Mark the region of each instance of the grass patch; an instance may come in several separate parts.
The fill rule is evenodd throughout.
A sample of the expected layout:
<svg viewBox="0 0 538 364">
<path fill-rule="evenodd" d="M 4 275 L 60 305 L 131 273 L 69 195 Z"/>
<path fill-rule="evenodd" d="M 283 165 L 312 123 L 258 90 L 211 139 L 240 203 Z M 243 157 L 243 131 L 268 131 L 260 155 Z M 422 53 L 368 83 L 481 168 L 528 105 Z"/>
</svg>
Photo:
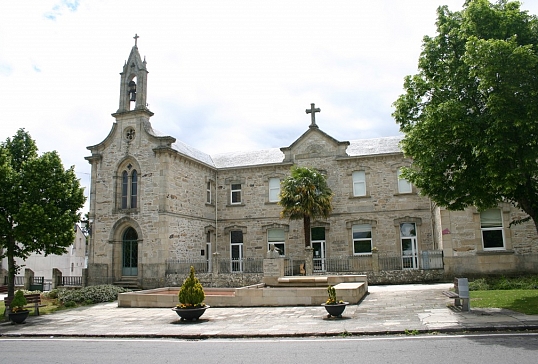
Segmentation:
<svg viewBox="0 0 538 364">
<path fill-rule="evenodd" d="M 534 289 L 528 290 L 498 290 L 476 291 L 471 291 L 470 294 L 472 308 L 503 308 L 530 315 L 534 315 L 538 314 L 538 290 Z"/>
<path fill-rule="evenodd" d="M 40 315 L 47 314 L 60 310 L 65 309 L 65 307 L 56 299 L 49 299 L 42 296 L 41 301 L 41 305 L 46 305 L 39 308 Z M 3 315 L 5 311 L 5 304 L 3 300 L 0 300 L 0 315 Z M 30 315 L 35 315 L 35 311 L 33 308 L 29 309 L 30 313 Z M 30 306 L 31 304 L 27 305 Z M 1 322 L 1 317 L 0 320 Z"/>
<path fill-rule="evenodd" d="M 100 285 L 96 286 L 91 286 L 73 290 L 63 289 L 55 289 L 45 293 L 41 293 L 41 304 L 45 306 L 39 308 L 40 314 L 47 314 L 61 310 L 103 302 L 111 302 L 117 299 L 118 293 L 126 292 L 130 290 L 110 285 Z M 3 300 L 0 300 L 0 314 L 4 315 L 5 309 L 5 304 Z M 25 290 L 25 294 L 32 293 L 40 293 L 39 291 L 29 292 Z M 33 307 L 30 311 L 30 315 L 35 315 Z"/>
</svg>

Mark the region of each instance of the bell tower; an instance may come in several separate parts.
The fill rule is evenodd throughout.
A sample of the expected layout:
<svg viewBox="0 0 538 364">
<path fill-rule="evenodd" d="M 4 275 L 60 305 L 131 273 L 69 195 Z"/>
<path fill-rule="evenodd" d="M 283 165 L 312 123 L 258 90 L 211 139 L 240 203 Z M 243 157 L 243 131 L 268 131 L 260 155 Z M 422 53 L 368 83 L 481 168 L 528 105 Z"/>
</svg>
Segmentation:
<svg viewBox="0 0 538 364">
<path fill-rule="evenodd" d="M 135 44 L 132 48 L 128 59 L 123 67 L 123 71 L 120 73 L 121 77 L 120 93 L 118 114 L 133 111 L 143 110 L 149 112 L 147 105 L 147 76 L 148 72 L 146 68 L 146 59 L 142 60 L 138 51 L 137 42 L 139 36 L 135 33 Z"/>
</svg>

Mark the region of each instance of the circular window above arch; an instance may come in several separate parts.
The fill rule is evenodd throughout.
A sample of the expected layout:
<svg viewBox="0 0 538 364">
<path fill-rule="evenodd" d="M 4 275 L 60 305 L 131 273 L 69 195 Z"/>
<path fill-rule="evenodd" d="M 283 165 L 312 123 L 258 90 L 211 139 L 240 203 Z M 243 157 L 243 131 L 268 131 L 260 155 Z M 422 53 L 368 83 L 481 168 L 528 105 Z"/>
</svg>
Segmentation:
<svg viewBox="0 0 538 364">
<path fill-rule="evenodd" d="M 127 127 L 124 132 L 124 136 L 127 141 L 131 141 L 135 139 L 135 132 L 134 128 L 130 127 Z"/>
</svg>

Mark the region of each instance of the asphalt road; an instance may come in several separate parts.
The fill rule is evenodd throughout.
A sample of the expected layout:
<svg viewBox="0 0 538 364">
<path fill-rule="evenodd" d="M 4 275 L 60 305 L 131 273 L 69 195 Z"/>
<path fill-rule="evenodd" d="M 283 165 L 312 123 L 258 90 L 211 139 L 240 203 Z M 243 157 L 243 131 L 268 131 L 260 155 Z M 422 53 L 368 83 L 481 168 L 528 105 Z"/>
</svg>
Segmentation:
<svg viewBox="0 0 538 364">
<path fill-rule="evenodd" d="M 527 363 L 537 363 L 538 334 L 483 334 L 478 335 L 440 335 L 360 337 L 283 339 L 237 339 L 185 340 L 163 339 L 111 339 L 27 338 L 0 338 L 0 362 L 5 363 L 32 364 L 37 363 L 151 363 L 205 363 L 254 363 L 258 364 L 309 363 L 409 363 L 417 364 L 446 363 L 486 363 L 490 364 Z"/>
</svg>

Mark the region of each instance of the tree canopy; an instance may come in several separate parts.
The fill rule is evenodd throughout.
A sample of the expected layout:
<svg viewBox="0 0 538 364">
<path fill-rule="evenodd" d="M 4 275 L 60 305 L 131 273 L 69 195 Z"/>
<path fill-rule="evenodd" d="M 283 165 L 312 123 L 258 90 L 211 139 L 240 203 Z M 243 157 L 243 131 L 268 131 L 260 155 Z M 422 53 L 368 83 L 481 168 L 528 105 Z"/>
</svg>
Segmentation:
<svg viewBox="0 0 538 364">
<path fill-rule="evenodd" d="M 467 0 L 462 10 L 451 12 L 445 5 L 437 9 L 437 34 L 433 37 L 425 36 L 418 66 L 418 74 L 406 77 L 404 83 L 405 92 L 396 101 L 393 115 L 405 136 L 401 144 L 404 153 L 413 159 L 412 166 L 404 171 L 404 176 L 418 187 L 438 205 L 454 210 L 460 210 L 473 205 L 482 210 L 496 206 L 501 201 L 508 201 L 528 214 L 528 219 L 533 219 L 538 232 L 538 19 L 521 10 L 519 2 L 502 0 L 495 3 L 484 0 Z"/>
<path fill-rule="evenodd" d="M 15 263 L 15 258 L 26 259 L 31 253 L 54 254 L 63 254 L 68 246 L 73 243 L 75 236 L 74 224 L 80 221 L 80 210 L 86 201 L 73 167 L 65 171 L 57 152 L 47 152 L 38 157 L 36 143 L 24 129 L 19 129 L 13 139 L 9 138 L 0 145 L 0 258 L 7 257 L 8 263 L 8 294 L 13 297 L 14 289 L 14 278 L 20 268 Z"/>
<path fill-rule="evenodd" d="M 281 217 L 288 217 L 293 220 L 303 219 L 305 243 L 305 247 L 310 246 L 310 232 L 311 220 L 320 217 L 327 218 L 332 210 L 332 199 L 333 195 L 332 190 L 328 187 L 326 179 L 324 175 L 315 169 L 304 167 L 294 167 L 291 171 L 291 175 L 284 179 L 281 185 L 280 201 L 278 202 L 283 208 L 281 212 Z"/>
</svg>

